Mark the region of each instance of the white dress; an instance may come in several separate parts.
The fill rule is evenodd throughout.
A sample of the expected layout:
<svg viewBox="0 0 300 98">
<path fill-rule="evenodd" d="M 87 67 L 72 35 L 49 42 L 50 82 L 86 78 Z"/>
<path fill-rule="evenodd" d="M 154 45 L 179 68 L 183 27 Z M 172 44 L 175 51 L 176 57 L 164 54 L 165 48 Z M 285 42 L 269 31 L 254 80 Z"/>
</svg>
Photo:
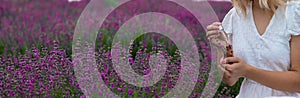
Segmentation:
<svg viewBox="0 0 300 98">
<path fill-rule="evenodd" d="M 257 30 L 254 21 L 252 10 L 252 3 L 248 5 L 247 11 L 247 15 L 245 18 L 242 13 L 234 8 L 231 9 L 225 17 L 222 24 L 226 33 L 232 34 L 232 38 L 233 52 L 235 56 L 241 58 L 249 64 L 255 67 L 266 70 L 273 71 L 279 71 L 277 72 L 288 71 L 290 68 L 290 48 L 289 41 L 292 35 L 300 35 L 300 2 L 293 2 L 291 0 L 285 8 L 286 10 L 277 9 L 268 26 L 264 34 L 260 35 Z M 300 94 L 289 92 L 284 92 L 272 89 L 268 87 L 249 79 L 244 79 L 240 89 L 240 92 L 237 98 L 262 98 L 274 96 L 292 96 L 300 98 Z"/>
</svg>

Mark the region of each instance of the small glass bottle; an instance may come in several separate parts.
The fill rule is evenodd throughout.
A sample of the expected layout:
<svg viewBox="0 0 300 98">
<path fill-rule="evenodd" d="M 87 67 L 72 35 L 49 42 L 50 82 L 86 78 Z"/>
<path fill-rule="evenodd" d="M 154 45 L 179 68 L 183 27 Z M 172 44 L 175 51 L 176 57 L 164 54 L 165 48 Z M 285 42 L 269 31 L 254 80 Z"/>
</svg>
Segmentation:
<svg viewBox="0 0 300 98">
<path fill-rule="evenodd" d="M 232 34 L 228 34 L 225 32 L 223 27 L 221 25 L 219 28 L 219 31 L 222 35 L 225 40 L 226 44 L 225 49 L 226 47 L 226 57 L 233 57 L 234 56 L 233 53 L 231 41 L 232 39 Z"/>
</svg>

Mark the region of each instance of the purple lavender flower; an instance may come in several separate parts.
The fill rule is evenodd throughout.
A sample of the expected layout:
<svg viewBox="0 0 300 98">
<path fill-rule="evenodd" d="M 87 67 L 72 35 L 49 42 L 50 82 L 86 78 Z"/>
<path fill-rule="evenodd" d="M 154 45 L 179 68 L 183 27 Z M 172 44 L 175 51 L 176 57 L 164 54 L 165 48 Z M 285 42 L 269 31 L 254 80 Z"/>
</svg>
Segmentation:
<svg viewBox="0 0 300 98">
<path fill-rule="evenodd" d="M 128 90 L 128 95 L 133 95 L 133 92 L 135 91 L 131 90 Z"/>
</svg>

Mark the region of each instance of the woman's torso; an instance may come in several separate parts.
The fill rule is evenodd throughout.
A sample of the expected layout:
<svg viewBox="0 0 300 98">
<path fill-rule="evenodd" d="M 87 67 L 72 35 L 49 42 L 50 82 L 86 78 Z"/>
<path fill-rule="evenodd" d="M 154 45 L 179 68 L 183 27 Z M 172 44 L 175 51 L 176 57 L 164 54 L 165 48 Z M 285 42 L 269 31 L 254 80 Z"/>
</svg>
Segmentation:
<svg viewBox="0 0 300 98">
<path fill-rule="evenodd" d="M 280 71 L 278 72 L 287 71 L 290 69 L 290 45 L 289 43 L 291 36 L 287 31 L 288 27 L 287 27 L 289 22 L 288 17 L 290 10 L 288 6 L 286 7 L 286 11 L 279 9 L 277 9 L 269 24 L 266 29 L 265 33 L 261 36 L 256 28 L 253 16 L 252 9 L 252 5 L 250 4 L 247 9 L 247 17 L 245 17 L 234 9 L 233 8 L 225 18 L 232 18 L 230 19 L 225 19 L 225 24 L 224 28 L 228 27 L 227 32 L 233 33 L 232 40 L 233 50 L 234 56 L 238 57 L 244 60 L 249 64 L 255 67 L 266 70 L 273 71 Z M 241 87 L 240 93 L 238 97 L 243 98 L 249 97 L 250 98 L 257 98 L 275 96 L 296 96 L 296 93 L 284 92 L 272 89 L 268 87 L 262 85 L 254 81 L 247 79 L 245 79 Z M 229 20 L 232 23 L 228 23 Z"/>
</svg>

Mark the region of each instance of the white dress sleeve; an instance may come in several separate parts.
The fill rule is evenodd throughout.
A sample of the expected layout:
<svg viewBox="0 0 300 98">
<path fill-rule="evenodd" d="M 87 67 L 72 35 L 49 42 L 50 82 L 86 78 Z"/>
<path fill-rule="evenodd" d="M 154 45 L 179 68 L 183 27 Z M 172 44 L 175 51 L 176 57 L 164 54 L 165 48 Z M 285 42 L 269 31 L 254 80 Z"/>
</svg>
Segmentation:
<svg viewBox="0 0 300 98">
<path fill-rule="evenodd" d="M 287 20 L 288 18 L 287 24 L 288 22 L 287 30 L 288 28 L 288 33 L 291 35 L 300 35 L 300 2 L 296 1 L 292 1 L 294 2 L 289 2 L 290 5 L 287 5 L 291 7 L 285 11 L 288 11 L 287 16 L 288 17 Z"/>
<path fill-rule="evenodd" d="M 225 32 L 229 34 L 232 34 L 233 32 L 233 24 L 234 18 L 233 20 L 235 13 L 235 8 L 232 8 L 225 16 L 222 22 L 222 26 L 223 26 Z"/>
</svg>

